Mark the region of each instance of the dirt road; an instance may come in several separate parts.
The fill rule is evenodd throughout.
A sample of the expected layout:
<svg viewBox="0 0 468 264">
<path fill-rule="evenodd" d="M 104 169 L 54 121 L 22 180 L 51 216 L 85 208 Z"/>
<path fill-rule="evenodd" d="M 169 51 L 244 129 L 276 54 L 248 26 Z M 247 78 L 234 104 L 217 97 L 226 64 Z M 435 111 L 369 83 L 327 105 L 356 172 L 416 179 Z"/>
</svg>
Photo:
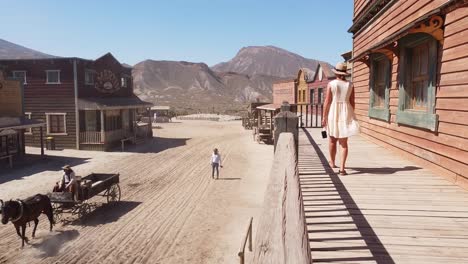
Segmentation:
<svg viewBox="0 0 468 264">
<path fill-rule="evenodd" d="M 238 263 L 237 254 L 241 239 L 250 216 L 258 219 L 273 155 L 272 146 L 256 144 L 252 141 L 250 131 L 243 130 L 239 122 L 186 121 L 181 123 L 162 124 L 160 129 L 155 129 L 155 140 L 122 153 L 116 152 L 107 153 L 69 150 L 48 152 L 52 155 L 63 156 L 44 164 L 0 174 L 0 198 L 6 199 L 29 196 L 38 192 L 46 193 L 61 175 L 58 165 L 62 163 L 72 163 L 78 175 L 85 175 L 91 172 L 119 172 L 121 176 L 122 201 L 114 206 L 100 204 L 100 198 L 90 201 L 96 204 L 91 214 L 83 221 L 69 216 L 69 223 L 56 225 L 53 232 L 47 232 L 47 219 L 41 215 L 37 236 L 23 249 L 11 223 L 0 226 L 0 263 Z M 221 171 L 221 180 L 211 180 L 210 154 L 214 147 L 218 147 L 223 157 L 224 167 Z M 33 228 L 28 228 L 27 232 L 29 237 Z"/>
</svg>

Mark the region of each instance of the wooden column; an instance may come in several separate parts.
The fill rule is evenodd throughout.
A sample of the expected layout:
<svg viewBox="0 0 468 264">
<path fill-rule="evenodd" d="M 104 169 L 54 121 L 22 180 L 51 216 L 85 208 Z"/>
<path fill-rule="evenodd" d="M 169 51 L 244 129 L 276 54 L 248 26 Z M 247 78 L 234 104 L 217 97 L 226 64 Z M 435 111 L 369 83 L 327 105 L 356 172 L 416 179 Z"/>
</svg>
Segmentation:
<svg viewBox="0 0 468 264">
<path fill-rule="evenodd" d="M 43 133 L 43 128 L 41 125 L 40 130 L 40 140 L 41 152 L 41 156 L 44 156 L 44 148 Z"/>
<path fill-rule="evenodd" d="M 24 154 L 26 153 L 25 148 L 25 129 L 23 129 L 21 134 L 21 145 L 22 153 Z"/>
<path fill-rule="evenodd" d="M 100 110 L 101 127 L 101 142 L 104 143 L 105 143 L 105 123 L 104 114 L 104 110 Z"/>
</svg>

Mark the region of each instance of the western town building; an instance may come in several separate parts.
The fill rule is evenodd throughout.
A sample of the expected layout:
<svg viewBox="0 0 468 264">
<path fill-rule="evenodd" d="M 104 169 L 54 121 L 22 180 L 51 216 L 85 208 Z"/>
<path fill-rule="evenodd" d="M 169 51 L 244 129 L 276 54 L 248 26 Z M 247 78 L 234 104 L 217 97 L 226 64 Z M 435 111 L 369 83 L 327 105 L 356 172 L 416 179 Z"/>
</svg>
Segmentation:
<svg viewBox="0 0 468 264">
<path fill-rule="evenodd" d="M 46 123 L 45 132 L 48 137 L 52 137 L 57 148 L 70 148 L 96 150 L 107 150 L 115 145 L 120 144 L 122 139 L 132 139 L 143 138 L 151 135 L 151 124 L 138 122 L 141 116 L 152 104 L 143 101 L 133 94 L 132 69 L 124 66 L 109 53 L 95 60 L 89 60 L 78 58 L 61 58 L 10 60 L 1 60 L 0 64 L 8 76 L 22 80 L 24 90 L 24 103 L 25 117 Z M 34 128 L 26 134 L 26 145 L 39 146 L 41 142 L 39 129 Z"/>
<path fill-rule="evenodd" d="M 277 105 L 281 105 L 284 101 L 286 101 L 290 104 L 296 104 L 296 93 L 295 80 L 293 79 L 285 79 L 287 80 L 282 80 L 278 81 L 273 84 L 273 104 Z"/>
<path fill-rule="evenodd" d="M 25 143 L 25 133 L 31 132 L 31 129 L 38 129 L 40 138 L 43 134 L 44 123 L 28 119 L 24 117 L 23 88 L 21 81 L 10 78 L 4 78 L 5 74 L 0 70 L 0 162 L 4 160 L 12 167 L 14 160 L 21 157 L 26 154 Z M 41 149 L 41 154 L 44 156 L 43 145 Z"/>
<path fill-rule="evenodd" d="M 376 142 L 418 162 L 428 168 L 434 169 L 461 185 L 468 188 L 468 0 L 413 0 L 403 1 L 381 0 L 374 1 L 354 0 L 354 22 L 349 31 L 353 33 L 353 79 L 356 95 L 356 114 L 361 124 L 363 135 Z"/>
<path fill-rule="evenodd" d="M 308 89 L 309 99 L 310 108 L 308 112 L 312 114 L 312 126 L 321 126 L 321 119 L 323 104 L 325 100 L 325 96 L 328 83 L 332 80 L 336 78 L 335 74 L 331 70 L 329 63 L 320 62 L 315 70 L 314 76 L 308 81 L 307 85 Z"/>
</svg>

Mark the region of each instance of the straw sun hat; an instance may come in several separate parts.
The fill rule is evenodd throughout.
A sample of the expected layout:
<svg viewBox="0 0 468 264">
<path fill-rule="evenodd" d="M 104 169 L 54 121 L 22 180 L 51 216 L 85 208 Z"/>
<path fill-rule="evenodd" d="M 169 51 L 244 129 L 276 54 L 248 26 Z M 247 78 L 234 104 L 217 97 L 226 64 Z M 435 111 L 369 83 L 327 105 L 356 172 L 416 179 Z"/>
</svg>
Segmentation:
<svg viewBox="0 0 468 264">
<path fill-rule="evenodd" d="M 334 69 L 331 70 L 337 75 L 348 75 L 347 70 L 347 64 L 343 62 L 339 62 L 341 63 L 337 63 Z"/>
<path fill-rule="evenodd" d="M 61 168 L 64 170 L 70 170 L 71 168 L 71 166 L 70 165 L 66 165 Z"/>
</svg>

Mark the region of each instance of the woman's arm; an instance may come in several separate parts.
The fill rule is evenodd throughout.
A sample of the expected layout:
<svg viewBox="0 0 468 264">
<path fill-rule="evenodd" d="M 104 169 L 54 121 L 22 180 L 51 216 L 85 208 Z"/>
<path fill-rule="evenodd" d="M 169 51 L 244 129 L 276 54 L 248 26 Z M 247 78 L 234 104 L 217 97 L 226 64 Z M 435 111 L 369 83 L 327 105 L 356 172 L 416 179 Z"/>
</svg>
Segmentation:
<svg viewBox="0 0 468 264">
<path fill-rule="evenodd" d="M 332 96 L 330 84 L 328 84 L 327 87 L 326 95 L 324 105 L 322 116 L 322 127 L 324 127 L 327 125 L 328 121 L 328 115 L 332 99 Z"/>
<path fill-rule="evenodd" d="M 351 82 L 350 86 L 351 84 L 351 90 L 352 88 L 350 98 L 349 100 L 351 105 L 354 111 L 355 107 L 355 95 L 354 86 Z"/>
</svg>

